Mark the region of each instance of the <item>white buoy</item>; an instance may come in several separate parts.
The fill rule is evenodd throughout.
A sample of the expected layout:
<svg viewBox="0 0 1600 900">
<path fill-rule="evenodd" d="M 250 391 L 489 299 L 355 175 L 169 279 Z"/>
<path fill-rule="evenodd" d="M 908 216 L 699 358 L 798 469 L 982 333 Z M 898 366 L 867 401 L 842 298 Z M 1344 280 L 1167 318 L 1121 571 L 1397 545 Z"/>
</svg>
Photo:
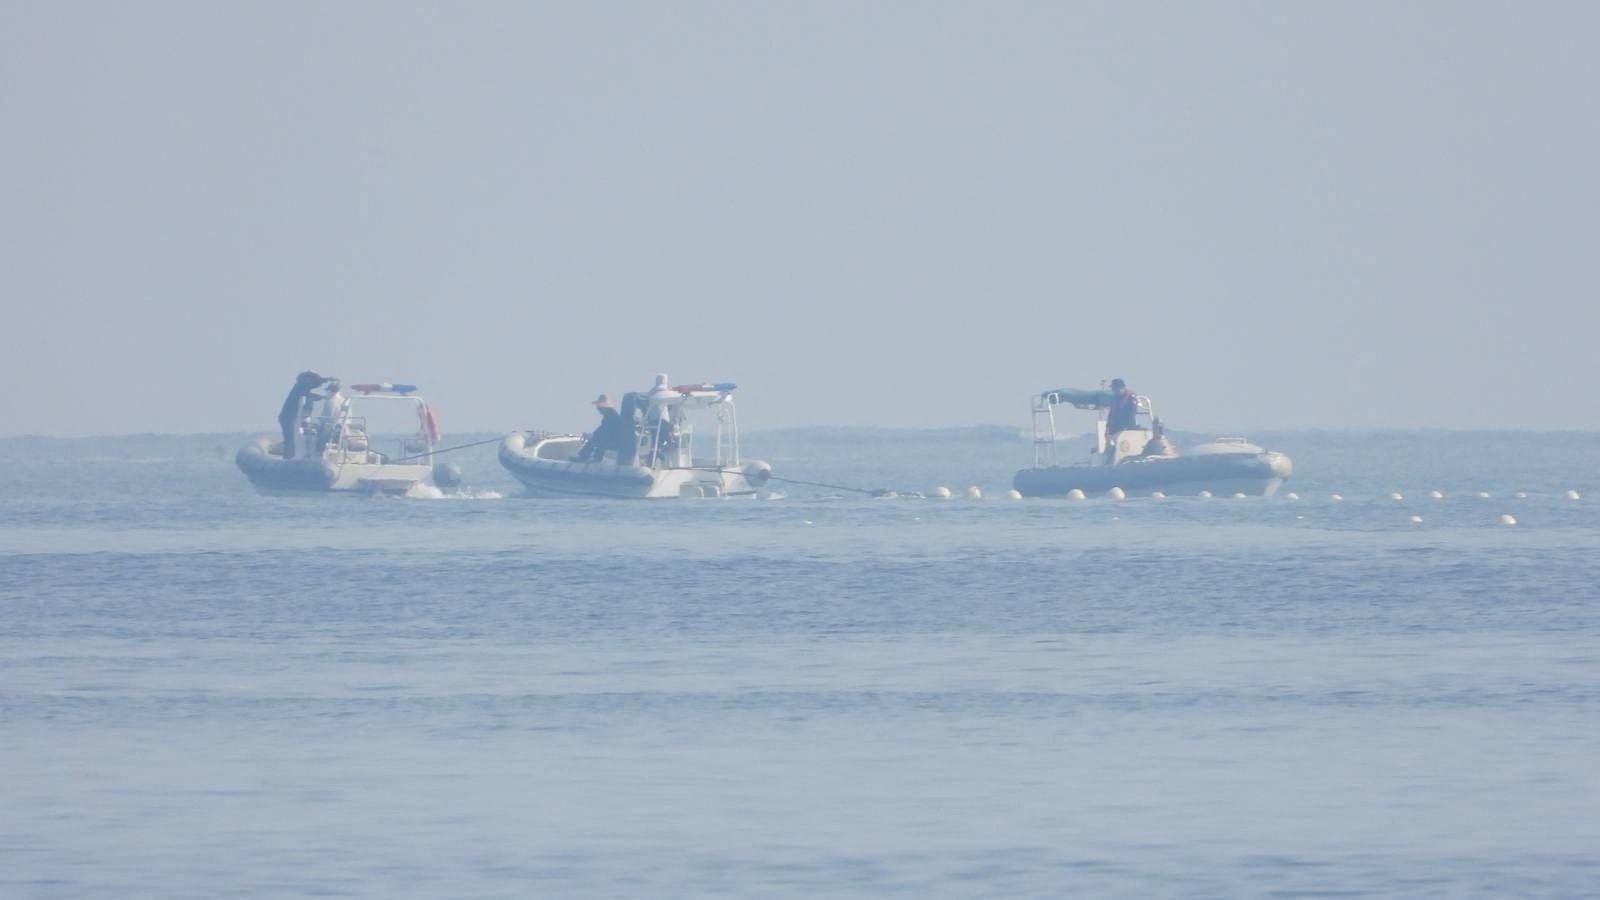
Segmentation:
<svg viewBox="0 0 1600 900">
<path fill-rule="evenodd" d="M 1107 497 L 1114 500 L 1120 500 L 1125 499 L 1126 495 L 1122 488 L 1114 486 L 1107 493 Z"/>
<path fill-rule="evenodd" d="M 1021 492 L 1015 489 L 1011 489 L 1006 492 L 1006 498 L 1013 500 L 1019 500 L 1023 498 Z"/>
<path fill-rule="evenodd" d="M 1446 496 L 1440 490 L 1432 490 L 1429 494 L 1430 499 L 1437 500 L 1441 500 Z"/>
<path fill-rule="evenodd" d="M 967 486 L 963 492 L 964 499 L 982 499 L 982 490 L 977 486 Z"/>
<path fill-rule="evenodd" d="M 1566 499 L 1575 501 L 1581 499 L 1580 493 L 1576 490 L 1568 490 L 1564 495 Z"/>
<path fill-rule="evenodd" d="M 1414 524 L 1419 524 L 1423 522 L 1422 516 L 1418 515 L 1413 515 L 1409 517 L 1409 521 Z"/>
<path fill-rule="evenodd" d="M 1284 499 L 1291 500 L 1299 500 L 1300 498 L 1298 494 L 1294 492 L 1289 492 L 1284 495 Z"/>
<path fill-rule="evenodd" d="M 1304 515 L 1296 515 L 1296 519 L 1298 520 L 1302 520 L 1304 519 Z"/>
<path fill-rule="evenodd" d="M 803 520 L 803 524 L 809 526 L 814 524 L 812 520 Z"/>
<path fill-rule="evenodd" d="M 1153 499 L 1163 499 L 1167 496 L 1163 492 L 1159 490 L 1155 490 L 1149 495 Z"/>
<path fill-rule="evenodd" d="M 1404 498 L 1402 494 L 1398 492 L 1391 492 L 1388 496 L 1389 499 L 1393 501 L 1402 501 Z"/>
<path fill-rule="evenodd" d="M 1329 499 L 1332 501 L 1342 501 L 1343 499 L 1342 494 L 1335 492 L 1331 493 Z"/>
<path fill-rule="evenodd" d="M 952 496 L 951 492 L 947 487 L 941 486 L 937 486 L 931 491 L 931 496 L 937 499 L 947 499 Z"/>
<path fill-rule="evenodd" d="M 1499 518 L 1499 524 L 1508 526 L 1517 524 L 1517 520 L 1510 514 L 1502 514 Z"/>
<path fill-rule="evenodd" d="M 1524 491 L 1519 491 L 1514 494 L 1515 499 L 1519 499 L 1520 500 L 1528 498 L 1528 493 Z"/>
<path fill-rule="evenodd" d="M 1489 492 L 1483 491 L 1477 492 L 1477 497 L 1481 499 L 1489 499 L 1491 495 Z"/>
<path fill-rule="evenodd" d="M 1203 499 L 1213 497 L 1212 493 L 1208 490 L 1200 490 L 1197 495 L 1198 497 Z"/>
<path fill-rule="evenodd" d="M 1246 499 L 1246 495 L 1242 492 L 1237 492 L 1232 495 L 1232 499 Z"/>
<path fill-rule="evenodd" d="M 1071 500 L 1083 500 L 1086 496 L 1084 492 L 1081 489 L 1075 488 L 1068 491 L 1066 495 L 1066 499 Z"/>
</svg>

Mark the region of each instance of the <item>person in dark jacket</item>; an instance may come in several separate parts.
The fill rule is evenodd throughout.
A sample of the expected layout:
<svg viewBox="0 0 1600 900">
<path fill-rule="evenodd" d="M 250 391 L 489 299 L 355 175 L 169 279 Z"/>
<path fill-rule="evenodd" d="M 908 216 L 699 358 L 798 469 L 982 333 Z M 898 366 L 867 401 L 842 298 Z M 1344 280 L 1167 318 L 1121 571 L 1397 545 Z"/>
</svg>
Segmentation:
<svg viewBox="0 0 1600 900">
<path fill-rule="evenodd" d="M 578 453 L 576 462 L 603 461 L 607 451 L 620 450 L 626 440 L 624 423 L 619 413 L 611 404 L 609 395 L 603 393 L 594 401 L 594 405 L 601 416 L 601 422 Z"/>
<path fill-rule="evenodd" d="M 282 432 L 282 458 L 287 459 L 293 458 L 295 451 L 294 437 L 297 423 L 301 417 L 301 406 L 307 398 L 318 399 L 312 392 L 330 379 L 308 370 L 299 374 L 280 411 L 278 419 Z"/>
<path fill-rule="evenodd" d="M 1107 419 L 1107 436 L 1113 436 L 1122 431 L 1137 427 L 1136 419 L 1137 411 L 1137 396 L 1120 377 L 1111 381 L 1112 396 Z"/>
</svg>

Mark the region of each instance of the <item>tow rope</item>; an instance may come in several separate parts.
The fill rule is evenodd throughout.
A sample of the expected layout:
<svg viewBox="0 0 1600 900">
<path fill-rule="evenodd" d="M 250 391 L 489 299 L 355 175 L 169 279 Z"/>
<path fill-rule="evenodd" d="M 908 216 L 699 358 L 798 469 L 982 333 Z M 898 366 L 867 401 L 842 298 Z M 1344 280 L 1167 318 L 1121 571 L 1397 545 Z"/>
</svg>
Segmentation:
<svg viewBox="0 0 1600 900">
<path fill-rule="evenodd" d="M 438 449 L 429 452 L 403 457 L 388 461 L 392 463 L 399 463 L 422 458 L 432 455 L 436 455 L 502 441 L 505 437 L 502 436 L 451 447 Z"/>
</svg>

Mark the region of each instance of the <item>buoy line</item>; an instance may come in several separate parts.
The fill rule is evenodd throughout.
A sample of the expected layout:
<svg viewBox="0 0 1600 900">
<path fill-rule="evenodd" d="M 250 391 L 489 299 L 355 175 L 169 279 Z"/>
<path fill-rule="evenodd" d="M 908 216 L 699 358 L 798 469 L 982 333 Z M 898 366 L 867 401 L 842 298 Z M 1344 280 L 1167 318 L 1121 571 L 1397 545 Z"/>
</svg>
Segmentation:
<svg viewBox="0 0 1600 900">
<path fill-rule="evenodd" d="M 906 497 L 911 498 L 926 498 L 930 495 L 919 491 L 898 491 L 886 488 L 871 489 L 855 486 L 785 477 L 776 475 L 767 475 L 770 481 L 850 492 L 878 498 Z M 740 473 L 740 469 L 709 466 L 685 466 L 670 468 L 689 471 L 708 471 L 722 473 Z M 958 495 L 948 488 L 934 488 L 932 496 L 936 499 L 952 499 Z M 968 486 L 959 495 L 967 499 L 981 499 L 983 493 L 975 486 Z M 499 438 L 488 441 L 480 441 L 433 452 L 442 453 L 489 443 Z M 1105 494 L 1110 499 L 1124 499 L 1127 495 L 1122 489 L 1114 487 Z M 1080 489 L 1067 491 L 1066 500 L 1088 499 Z M 1391 502 L 1404 500 L 1404 495 L 1399 492 L 1390 492 L 1383 497 Z M 1443 491 L 1429 491 L 1430 499 L 1441 500 L 1449 497 Z M 1581 494 L 1575 490 L 1569 490 L 1562 496 L 1569 500 L 1581 499 Z M 1344 500 L 1344 495 L 1338 492 L 1328 494 L 1328 500 L 1336 502 Z M 1200 499 L 1210 499 L 1214 495 L 1209 491 L 1203 490 L 1194 496 Z M 1281 497 L 1290 500 L 1301 500 L 1301 495 L 1291 491 Z M 1004 495 L 1011 499 L 1022 499 L 1020 492 L 1009 490 Z M 1165 499 L 1168 495 L 1158 490 L 1149 495 L 1155 499 Z M 1518 492 L 1514 495 L 1519 499 L 1527 499 L 1527 492 Z M 1491 495 L 1487 492 L 1478 492 L 1476 496 L 1486 499 Z M 1249 496 L 1235 493 L 1233 497 Z"/>
<path fill-rule="evenodd" d="M 769 474 L 766 480 L 792 484 L 825 488 L 863 494 L 876 497 L 896 496 L 902 493 L 884 488 L 872 489 L 829 483 L 790 478 Z M 717 472 L 723 474 L 742 474 L 741 470 L 726 467 L 704 466 L 688 466 L 686 467 L 668 467 L 674 470 Z"/>
</svg>

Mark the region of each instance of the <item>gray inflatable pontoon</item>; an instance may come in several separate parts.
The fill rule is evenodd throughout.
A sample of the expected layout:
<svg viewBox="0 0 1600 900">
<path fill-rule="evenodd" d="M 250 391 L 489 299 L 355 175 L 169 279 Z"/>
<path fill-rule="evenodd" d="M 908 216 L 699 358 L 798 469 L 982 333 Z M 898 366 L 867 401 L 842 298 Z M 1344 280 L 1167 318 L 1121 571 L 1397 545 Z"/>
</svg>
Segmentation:
<svg viewBox="0 0 1600 900">
<path fill-rule="evenodd" d="M 1111 405 L 1112 393 L 1105 390 L 1054 389 L 1035 396 L 1033 410 L 1035 466 L 1016 472 L 1012 487 L 1024 496 L 1062 496 L 1077 490 L 1086 496 L 1104 494 L 1115 488 L 1128 494 L 1213 495 L 1239 494 L 1269 496 L 1275 493 L 1292 473 L 1292 463 L 1285 454 L 1269 451 L 1240 439 L 1219 439 L 1179 452 L 1164 435 L 1164 428 L 1152 410 L 1149 397 L 1137 396 L 1136 426 L 1107 435 L 1106 409 Z M 1096 413 L 1096 430 L 1087 461 L 1061 466 L 1055 417 L 1058 407 L 1068 405 Z"/>
<path fill-rule="evenodd" d="M 1218 496 L 1236 494 L 1270 496 L 1277 491 L 1292 472 L 1292 463 L 1286 455 L 1241 442 L 1226 450 L 1165 456 L 1134 456 L 1113 464 L 1089 464 L 1028 468 L 1016 473 L 1012 486 L 1024 496 L 1062 496 L 1073 490 L 1080 490 L 1086 495 L 1103 494 L 1116 487 L 1129 494 L 1158 491 L 1172 496 L 1197 495 L 1204 491 Z"/>
<path fill-rule="evenodd" d="M 586 442 L 584 435 L 513 432 L 502 441 L 498 457 L 503 467 L 523 484 L 529 496 L 581 496 L 651 499 L 757 496 L 772 476 L 769 463 L 741 459 L 732 383 L 669 385 L 666 375 L 658 375 L 651 391 L 625 394 L 620 416 L 625 425 L 621 442 L 592 455 L 581 454 Z M 697 455 L 695 418 L 702 419 Z"/>
<path fill-rule="evenodd" d="M 460 485 L 462 473 L 454 464 L 433 460 L 439 439 L 437 421 L 431 407 L 416 394 L 413 385 L 361 384 L 350 386 L 348 396 L 335 380 L 329 380 L 331 391 L 316 402 L 308 401 L 293 424 L 294 456 L 285 460 L 281 440 L 261 436 L 236 452 L 235 463 L 255 487 L 264 491 L 295 491 L 381 493 L 404 493 L 422 485 L 449 489 Z M 419 429 L 413 436 L 396 439 L 390 453 L 379 452 L 374 445 L 377 439 L 367 433 L 365 409 L 380 402 L 414 411 Z"/>
</svg>

